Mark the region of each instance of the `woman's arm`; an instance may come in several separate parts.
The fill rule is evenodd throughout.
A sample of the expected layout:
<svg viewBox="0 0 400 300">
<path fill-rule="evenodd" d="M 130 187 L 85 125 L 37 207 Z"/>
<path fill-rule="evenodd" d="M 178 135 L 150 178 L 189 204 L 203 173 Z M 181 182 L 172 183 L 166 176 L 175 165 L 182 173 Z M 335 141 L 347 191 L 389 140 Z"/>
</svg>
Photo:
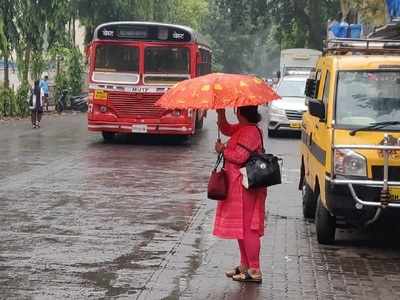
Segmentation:
<svg viewBox="0 0 400 300">
<path fill-rule="evenodd" d="M 226 136 L 232 136 L 237 129 L 238 127 L 238 125 L 234 125 L 230 124 L 229 123 L 226 118 L 225 111 L 225 109 L 219 109 L 217 110 L 218 120 L 217 122 L 219 130 Z"/>
</svg>

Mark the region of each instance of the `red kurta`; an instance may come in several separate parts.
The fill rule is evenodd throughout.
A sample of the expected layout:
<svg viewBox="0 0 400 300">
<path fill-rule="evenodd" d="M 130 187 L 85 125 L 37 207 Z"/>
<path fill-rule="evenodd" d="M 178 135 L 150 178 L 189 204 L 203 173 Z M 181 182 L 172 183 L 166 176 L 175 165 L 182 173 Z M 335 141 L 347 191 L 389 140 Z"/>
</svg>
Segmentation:
<svg viewBox="0 0 400 300">
<path fill-rule="evenodd" d="M 228 193 L 227 198 L 223 201 L 219 201 L 216 212 L 213 234 L 221 238 L 230 239 L 243 239 L 243 201 L 256 201 L 252 214 L 251 229 L 257 231 L 261 237 L 264 233 L 265 204 L 267 192 L 266 188 L 251 189 L 249 190 L 245 189 L 242 184 L 242 176 L 239 170 L 249 158 L 250 154 L 246 148 L 255 151 L 262 151 L 262 142 L 259 131 L 254 125 L 231 125 L 225 122 L 219 126 L 221 131 L 225 136 L 231 136 L 224 151 L 225 164 L 225 168 L 228 179 Z"/>
</svg>

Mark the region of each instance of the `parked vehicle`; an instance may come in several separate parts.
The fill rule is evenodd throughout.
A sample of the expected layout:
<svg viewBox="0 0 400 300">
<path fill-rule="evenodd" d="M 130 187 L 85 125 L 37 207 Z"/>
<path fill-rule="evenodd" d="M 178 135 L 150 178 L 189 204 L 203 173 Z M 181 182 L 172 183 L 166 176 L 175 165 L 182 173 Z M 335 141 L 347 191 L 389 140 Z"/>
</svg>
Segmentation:
<svg viewBox="0 0 400 300">
<path fill-rule="evenodd" d="M 311 49 L 293 48 L 295 49 L 286 49 L 281 51 L 280 62 L 280 79 L 288 75 L 308 75 L 315 66 L 318 59 L 321 56 L 322 52 L 317 50 Z"/>
<path fill-rule="evenodd" d="M 400 218 L 400 54 L 400 41 L 389 41 L 337 39 L 330 41 L 323 56 L 319 59 L 314 76 L 307 81 L 306 93 L 309 111 L 303 115 L 301 154 L 301 173 L 299 187 L 302 191 L 304 218 L 315 218 L 318 243 L 329 244 L 334 243 L 336 227 L 341 226 L 367 226 L 390 213 Z"/>
<path fill-rule="evenodd" d="M 304 94 L 306 83 L 308 77 L 304 75 L 298 76 L 289 75 L 284 77 L 279 83 L 276 89 L 277 92 L 283 99 L 271 103 L 268 107 L 268 136 L 275 136 L 279 130 L 291 130 L 300 131 L 301 127 L 302 115 L 307 109 L 305 102 L 305 94 Z"/>
<path fill-rule="evenodd" d="M 59 98 L 57 99 L 55 107 L 56 111 L 59 113 L 63 112 L 65 110 L 70 110 L 83 112 L 87 112 L 88 108 L 88 104 L 87 99 L 88 99 L 88 95 L 87 93 L 76 96 L 68 96 L 69 92 L 68 90 L 63 90 Z"/>
</svg>

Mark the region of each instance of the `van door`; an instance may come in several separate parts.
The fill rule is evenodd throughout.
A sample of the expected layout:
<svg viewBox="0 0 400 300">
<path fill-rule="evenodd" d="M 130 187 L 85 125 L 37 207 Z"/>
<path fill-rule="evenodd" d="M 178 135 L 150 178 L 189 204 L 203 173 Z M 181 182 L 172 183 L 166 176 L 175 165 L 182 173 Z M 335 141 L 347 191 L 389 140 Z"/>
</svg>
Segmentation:
<svg viewBox="0 0 400 300">
<path fill-rule="evenodd" d="M 318 178 L 318 182 L 320 189 L 321 197 L 324 201 L 325 197 L 325 178 L 326 172 L 329 172 L 331 170 L 327 170 L 326 163 L 328 151 L 330 151 L 331 144 L 330 141 L 330 125 L 328 125 L 329 107 L 328 103 L 330 98 L 331 88 L 331 74 L 328 68 L 323 68 L 320 74 L 321 78 L 317 95 L 317 100 L 322 101 L 325 107 L 325 120 L 318 120 L 317 118 L 313 118 L 313 122 L 312 135 L 310 145 L 310 149 L 315 163 L 315 177 Z"/>
</svg>

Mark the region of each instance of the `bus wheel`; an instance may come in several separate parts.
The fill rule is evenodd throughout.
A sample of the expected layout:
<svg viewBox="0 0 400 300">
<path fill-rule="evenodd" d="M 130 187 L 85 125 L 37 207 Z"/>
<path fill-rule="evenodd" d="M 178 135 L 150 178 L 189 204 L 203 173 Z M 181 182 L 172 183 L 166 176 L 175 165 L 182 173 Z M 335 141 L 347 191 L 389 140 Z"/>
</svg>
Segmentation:
<svg viewBox="0 0 400 300">
<path fill-rule="evenodd" d="M 304 181 L 302 189 L 302 198 L 303 214 L 304 218 L 313 219 L 314 219 L 316 211 L 316 200 L 314 196 L 313 192 L 307 183 L 304 178 L 303 182 Z"/>
<path fill-rule="evenodd" d="M 315 219 L 316 228 L 317 236 L 318 243 L 323 244 L 329 245 L 334 243 L 335 239 L 336 223 L 336 218 L 330 214 L 330 212 L 326 209 L 321 200 L 320 194 L 318 195 L 316 212 Z"/>
<path fill-rule="evenodd" d="M 203 129 L 204 122 L 204 118 L 203 117 L 199 119 L 198 116 L 196 118 L 195 127 L 198 131 L 199 130 Z"/>
<path fill-rule="evenodd" d="M 109 132 L 103 131 L 102 134 L 104 141 L 108 142 L 113 140 L 115 136 L 115 133 L 113 132 Z"/>
</svg>

